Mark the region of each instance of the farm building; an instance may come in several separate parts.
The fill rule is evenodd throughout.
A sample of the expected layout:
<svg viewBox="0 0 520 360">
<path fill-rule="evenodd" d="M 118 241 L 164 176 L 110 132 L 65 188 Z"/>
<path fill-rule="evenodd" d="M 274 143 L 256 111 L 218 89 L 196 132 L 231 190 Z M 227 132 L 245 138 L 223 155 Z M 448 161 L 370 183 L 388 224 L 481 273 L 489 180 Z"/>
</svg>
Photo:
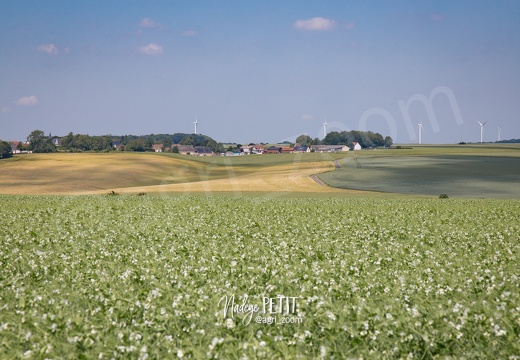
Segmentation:
<svg viewBox="0 0 520 360">
<path fill-rule="evenodd" d="M 311 147 L 311 151 L 323 153 L 324 152 L 343 152 L 351 150 L 347 146 L 343 145 L 312 145 Z"/>
<path fill-rule="evenodd" d="M 298 153 L 306 153 L 311 151 L 311 148 L 307 146 L 300 145 L 296 145 L 293 152 Z"/>
<path fill-rule="evenodd" d="M 281 147 L 272 146 L 266 149 L 265 149 L 263 153 L 266 154 L 278 154 L 282 152 L 282 147 Z"/>
<path fill-rule="evenodd" d="M 361 145 L 357 142 L 353 142 L 353 150 L 361 150 Z"/>
<path fill-rule="evenodd" d="M 172 145 L 172 148 L 177 147 L 178 149 L 179 154 L 187 155 L 196 153 L 195 152 L 195 150 L 194 146 L 190 145 L 179 145 L 176 144 Z"/>
<path fill-rule="evenodd" d="M 193 155 L 202 156 L 211 156 L 213 155 L 213 151 L 210 148 L 202 146 L 196 146 L 195 148 L 195 152 L 191 154 Z"/>
</svg>

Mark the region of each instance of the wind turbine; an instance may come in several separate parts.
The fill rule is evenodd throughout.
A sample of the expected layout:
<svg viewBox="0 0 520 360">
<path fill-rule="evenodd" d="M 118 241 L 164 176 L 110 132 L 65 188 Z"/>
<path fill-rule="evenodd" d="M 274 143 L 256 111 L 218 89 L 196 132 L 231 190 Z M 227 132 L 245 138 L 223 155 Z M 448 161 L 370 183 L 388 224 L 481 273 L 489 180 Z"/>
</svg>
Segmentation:
<svg viewBox="0 0 520 360">
<path fill-rule="evenodd" d="M 498 127 L 498 141 L 501 141 L 501 127 Z"/>
<path fill-rule="evenodd" d="M 323 123 L 324 129 L 324 138 L 326 137 L 327 133 L 327 125 L 328 125 L 326 120 L 326 116 L 325 118 L 325 122 Z"/>
<path fill-rule="evenodd" d="M 197 133 L 197 123 L 198 125 L 197 116 L 195 122 L 193 122 L 194 126 L 195 136 Z"/>
<path fill-rule="evenodd" d="M 481 129 L 480 134 L 481 132 L 480 137 L 480 143 L 483 143 L 483 129 L 484 125 L 488 122 L 487 121 L 483 123 L 480 122 L 480 121 L 476 121 L 478 122 L 480 126 L 480 131 Z"/>
<path fill-rule="evenodd" d="M 422 144 L 422 130 L 423 126 L 420 122 L 418 125 L 419 129 L 419 144 Z"/>
</svg>

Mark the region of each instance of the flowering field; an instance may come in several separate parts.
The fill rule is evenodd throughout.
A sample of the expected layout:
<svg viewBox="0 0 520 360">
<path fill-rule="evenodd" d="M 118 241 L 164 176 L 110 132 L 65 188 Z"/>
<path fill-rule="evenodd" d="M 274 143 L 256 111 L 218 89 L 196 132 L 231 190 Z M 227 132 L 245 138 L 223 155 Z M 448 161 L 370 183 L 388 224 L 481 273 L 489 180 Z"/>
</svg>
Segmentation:
<svg viewBox="0 0 520 360">
<path fill-rule="evenodd" d="M 438 200 L 266 198 L 125 196 L 0 196 L 0 359 L 13 358 L 225 358 L 423 358 L 448 357 L 517 359 L 520 354 L 520 201 L 499 200 Z"/>
</svg>

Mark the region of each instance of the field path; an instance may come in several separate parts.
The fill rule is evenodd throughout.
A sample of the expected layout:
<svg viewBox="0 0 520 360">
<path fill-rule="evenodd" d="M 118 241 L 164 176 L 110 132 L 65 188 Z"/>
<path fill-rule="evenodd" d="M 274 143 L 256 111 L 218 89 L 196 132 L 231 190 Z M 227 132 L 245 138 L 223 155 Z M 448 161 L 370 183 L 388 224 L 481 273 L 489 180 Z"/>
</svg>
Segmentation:
<svg viewBox="0 0 520 360">
<path fill-rule="evenodd" d="M 319 175 L 314 174 L 310 176 L 316 183 L 322 186 L 328 186 L 317 176 Z"/>
</svg>

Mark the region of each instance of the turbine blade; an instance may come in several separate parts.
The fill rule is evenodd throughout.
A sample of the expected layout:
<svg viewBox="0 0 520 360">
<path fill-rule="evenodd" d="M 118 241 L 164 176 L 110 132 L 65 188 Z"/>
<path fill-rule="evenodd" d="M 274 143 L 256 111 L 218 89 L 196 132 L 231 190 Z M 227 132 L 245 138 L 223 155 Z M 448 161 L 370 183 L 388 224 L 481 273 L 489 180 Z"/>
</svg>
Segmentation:
<svg viewBox="0 0 520 360">
<path fill-rule="evenodd" d="M 483 125 L 480 121 L 476 121 L 478 122 L 480 126 L 484 126 Z"/>
</svg>

